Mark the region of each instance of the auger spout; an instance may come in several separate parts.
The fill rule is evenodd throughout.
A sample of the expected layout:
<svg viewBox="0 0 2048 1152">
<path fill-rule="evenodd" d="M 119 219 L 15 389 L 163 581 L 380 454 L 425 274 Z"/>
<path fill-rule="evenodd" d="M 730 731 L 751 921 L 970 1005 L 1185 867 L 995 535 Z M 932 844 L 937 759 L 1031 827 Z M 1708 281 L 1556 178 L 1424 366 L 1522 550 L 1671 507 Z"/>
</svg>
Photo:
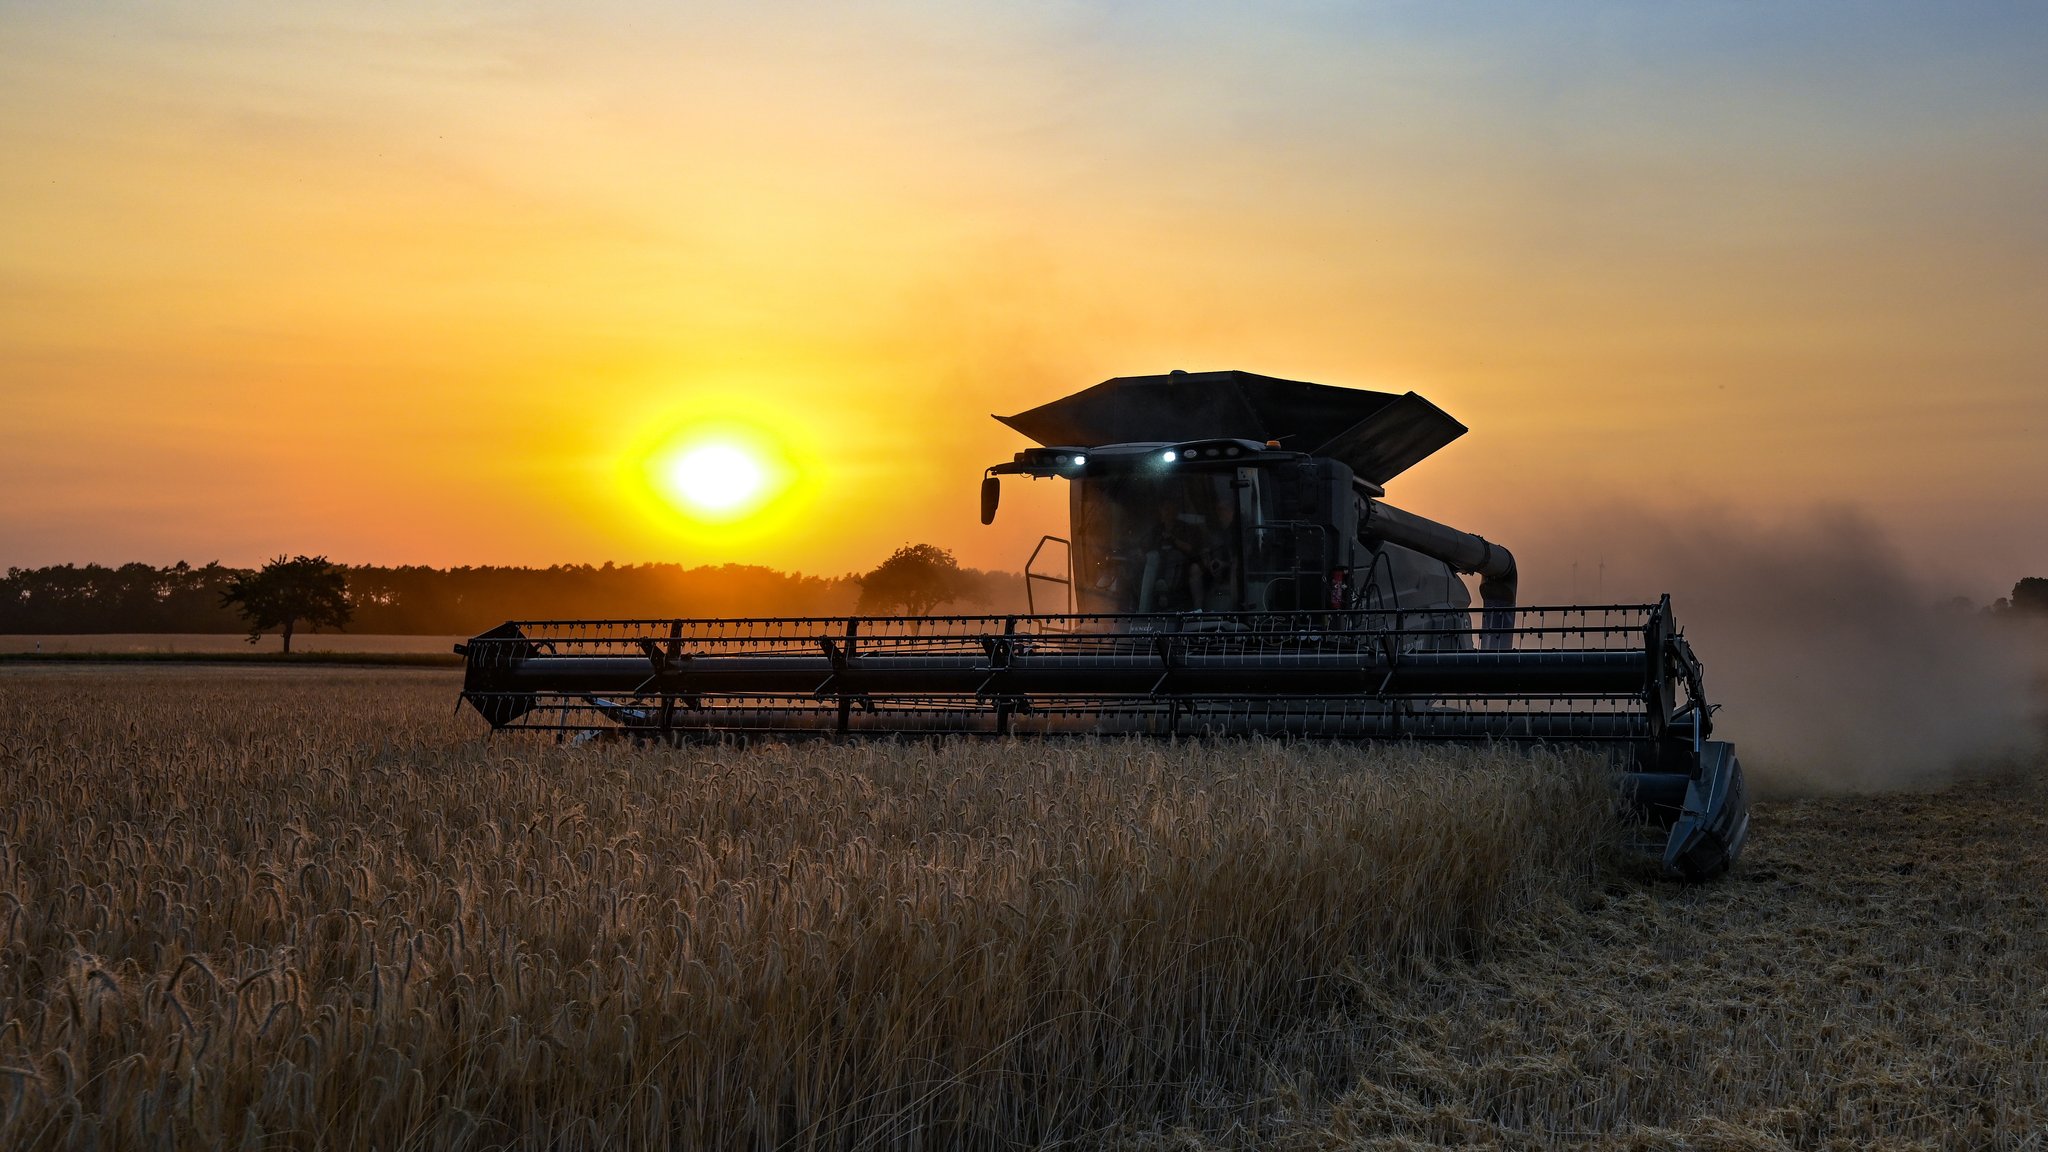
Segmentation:
<svg viewBox="0 0 2048 1152">
<path fill-rule="evenodd" d="M 1482 637 L 1482 645 L 1490 649 L 1506 648 L 1512 640 L 1503 630 L 1509 628 L 1518 593 L 1518 573 L 1515 558 L 1504 546 L 1406 511 L 1369 496 L 1362 496 L 1363 509 L 1359 529 L 1361 535 L 1390 542 L 1442 561 L 1458 572 L 1478 575 L 1487 631 Z"/>
</svg>

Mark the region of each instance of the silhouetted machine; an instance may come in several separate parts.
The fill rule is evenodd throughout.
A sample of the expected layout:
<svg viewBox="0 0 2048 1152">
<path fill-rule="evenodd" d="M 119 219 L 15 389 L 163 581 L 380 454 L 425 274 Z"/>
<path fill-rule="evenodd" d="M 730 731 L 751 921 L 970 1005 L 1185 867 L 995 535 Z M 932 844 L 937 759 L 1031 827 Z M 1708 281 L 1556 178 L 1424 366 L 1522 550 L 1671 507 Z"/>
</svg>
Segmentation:
<svg viewBox="0 0 2048 1152">
<path fill-rule="evenodd" d="M 1424 399 L 1223 371 L 1118 378 L 1001 421 L 1038 443 L 986 472 L 982 521 L 994 520 L 1002 475 L 1065 480 L 1071 485 L 1071 537 L 1045 536 L 1026 569 L 1031 612 L 1005 616 L 510 622 L 457 647 L 468 662 L 463 696 L 496 728 L 607 733 L 662 740 L 741 734 L 976 733 L 1010 737 L 1071 734 L 1547 742 L 1609 749 L 1621 787 L 1671 874 L 1696 880 L 1726 869 L 1748 832 L 1745 781 L 1731 745 L 1714 739 L 1700 664 L 1676 626 L 1669 604 L 1519 607 L 1515 559 L 1505 547 L 1385 504 L 1383 485 L 1467 430 Z M 1462 575 L 1478 576 L 1478 611 Z"/>
</svg>

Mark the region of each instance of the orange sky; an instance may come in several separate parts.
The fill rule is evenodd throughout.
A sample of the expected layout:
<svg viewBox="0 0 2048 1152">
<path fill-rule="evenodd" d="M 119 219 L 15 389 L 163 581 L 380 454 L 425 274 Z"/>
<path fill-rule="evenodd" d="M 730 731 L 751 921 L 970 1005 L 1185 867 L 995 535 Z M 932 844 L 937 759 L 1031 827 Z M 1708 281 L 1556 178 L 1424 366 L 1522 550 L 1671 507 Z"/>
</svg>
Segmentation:
<svg viewBox="0 0 2048 1152">
<path fill-rule="evenodd" d="M 1016 567 L 1036 534 L 1062 526 L 1063 492 L 1011 484 L 996 528 L 975 523 L 977 474 L 1021 445 L 990 419 L 1119 374 L 1223 367 L 1427 395 L 1474 431 L 1396 483 L 1393 501 L 1530 551 L 1590 501 L 1671 517 L 1708 504 L 1767 519 L 1823 504 L 1866 508 L 1922 566 L 1981 599 L 2048 565 L 2048 71 L 2048 19 L 2031 6 L 1860 7 L 1853 19 L 1755 6 L 1375 6 L 1361 16 L 1318 6 L 697 6 L 326 6 L 318 16 L 254 4 L 0 6 L 0 563 L 255 560 L 289 550 L 360 562 L 748 561 L 829 573 L 870 566 L 899 542 L 931 540 L 976 565 Z M 671 436 L 707 426 L 752 428 L 787 459 L 790 486 L 761 516 L 698 524 L 652 497 L 642 466 Z"/>
</svg>

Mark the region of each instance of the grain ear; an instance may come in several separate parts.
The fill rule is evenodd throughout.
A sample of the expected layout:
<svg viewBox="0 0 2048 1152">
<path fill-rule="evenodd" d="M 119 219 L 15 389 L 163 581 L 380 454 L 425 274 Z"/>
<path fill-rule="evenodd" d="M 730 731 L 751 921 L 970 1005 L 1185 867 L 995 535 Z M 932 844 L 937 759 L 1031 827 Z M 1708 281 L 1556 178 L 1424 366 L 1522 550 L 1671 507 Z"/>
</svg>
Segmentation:
<svg viewBox="0 0 2048 1152">
<path fill-rule="evenodd" d="M 1361 971 L 1398 978 L 1479 953 L 1517 910 L 1583 886 L 1607 829 L 1608 800 L 1591 765 L 1484 750 L 1382 750 L 1281 743 L 940 742 L 669 748 L 474 740 L 442 711 L 443 685 L 407 674 L 328 672 L 288 676 L 123 671 L 0 678 L 0 749 L 10 801 L 0 816 L 0 914 L 8 973 L 74 971 L 78 978 L 0 983 L 0 1146 L 220 1147 L 629 1146 L 1013 1147 L 1184 1111 L 1199 1094 L 1263 1098 L 1272 1047 L 1352 1000 Z M 73 1014 L 79 988 L 96 1008 Z"/>
</svg>

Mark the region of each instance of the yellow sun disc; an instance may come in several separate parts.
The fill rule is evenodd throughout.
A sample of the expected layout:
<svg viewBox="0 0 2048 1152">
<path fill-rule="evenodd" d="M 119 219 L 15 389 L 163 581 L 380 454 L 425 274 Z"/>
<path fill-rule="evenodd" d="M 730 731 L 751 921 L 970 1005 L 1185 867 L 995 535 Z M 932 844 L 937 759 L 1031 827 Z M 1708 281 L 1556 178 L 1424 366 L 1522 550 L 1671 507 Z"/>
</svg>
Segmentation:
<svg viewBox="0 0 2048 1152">
<path fill-rule="evenodd" d="M 690 508 L 704 513 L 727 514 L 743 511 L 766 493 L 767 475 L 762 463 L 752 454 L 734 443 L 713 442 L 688 448 L 673 458 L 664 472 L 665 486 L 673 498 Z"/>
</svg>

